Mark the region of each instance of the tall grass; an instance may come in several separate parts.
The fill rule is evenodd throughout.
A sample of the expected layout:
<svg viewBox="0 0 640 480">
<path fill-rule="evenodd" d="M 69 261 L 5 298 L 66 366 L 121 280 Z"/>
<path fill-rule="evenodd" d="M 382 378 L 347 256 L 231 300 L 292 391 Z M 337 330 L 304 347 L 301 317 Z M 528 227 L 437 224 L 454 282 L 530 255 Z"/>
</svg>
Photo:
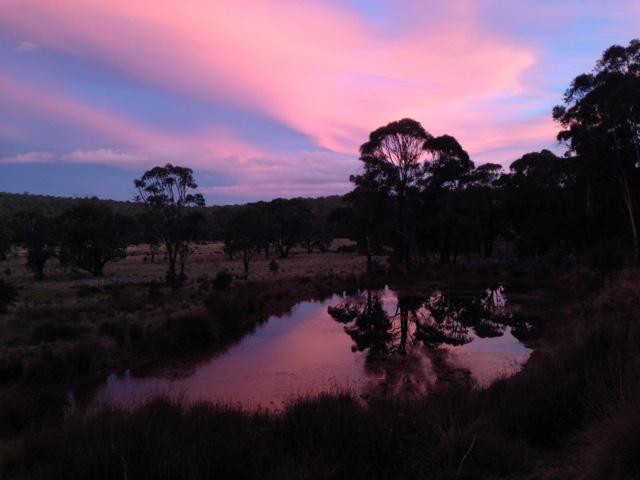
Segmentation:
<svg viewBox="0 0 640 480">
<path fill-rule="evenodd" d="M 638 479 L 640 451 L 640 286 L 637 270 L 626 271 L 611 279 L 593 300 L 579 304 L 549 319 L 541 346 L 518 375 L 498 381 L 486 390 L 453 387 L 410 402 L 379 399 L 365 407 L 348 393 L 298 399 L 279 414 L 266 411 L 252 412 L 207 403 L 187 404 L 164 396 L 131 410 L 108 408 L 89 414 L 72 416 L 59 423 L 47 422 L 22 437 L 22 441 L 4 454 L 2 469 L 7 478 L 125 478 L 129 479 L 222 478 L 306 479 L 353 478 L 382 479 L 405 478 L 465 479 L 493 478 Z"/>
</svg>

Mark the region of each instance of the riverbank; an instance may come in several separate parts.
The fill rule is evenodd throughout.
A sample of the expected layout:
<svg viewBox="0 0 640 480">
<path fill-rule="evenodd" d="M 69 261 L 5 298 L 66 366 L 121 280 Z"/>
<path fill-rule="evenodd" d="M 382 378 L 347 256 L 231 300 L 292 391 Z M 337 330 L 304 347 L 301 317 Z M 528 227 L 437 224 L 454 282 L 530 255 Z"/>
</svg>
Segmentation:
<svg viewBox="0 0 640 480">
<path fill-rule="evenodd" d="M 542 343 L 520 375 L 497 382 L 484 392 L 455 384 L 417 401 L 400 403 L 384 398 L 365 407 L 348 393 L 295 400 L 281 415 L 267 412 L 250 413 L 205 403 L 190 405 L 169 399 L 157 399 L 132 411 L 109 409 L 90 415 L 72 415 L 64 419 L 64 407 L 56 415 L 48 414 L 31 426 L 27 421 L 2 443 L 2 467 L 6 476 L 17 478 L 121 478 L 125 471 L 129 478 L 209 478 L 217 475 L 235 478 L 339 478 L 349 475 L 355 478 L 414 478 L 427 475 L 438 478 L 484 478 L 497 475 L 517 476 L 530 475 L 537 478 L 582 478 L 580 471 L 566 471 L 566 459 L 580 458 L 579 465 L 590 465 L 591 473 L 613 468 L 631 468 L 634 433 L 630 426 L 637 420 L 632 401 L 640 400 L 636 394 L 640 338 L 636 321 L 639 305 L 637 271 L 628 271 L 611 280 L 599 294 L 547 319 Z M 3 427 L 19 422 L 7 407 L 12 395 L 3 395 Z M 37 383 L 40 394 L 36 407 L 53 394 L 50 382 Z M 300 292 L 317 292 L 318 285 L 311 280 Z M 298 291 L 299 278 L 294 285 L 280 282 L 282 289 Z M 620 473 L 606 477 L 594 475 L 589 478 L 627 478 Z M 16 408 L 26 408 L 16 396 Z M 188 451 L 176 446 L 190 444 Z"/>
<path fill-rule="evenodd" d="M 0 358 L 0 439 L 7 440 L 50 421 L 60 421 L 71 406 L 68 391 L 80 392 L 80 398 L 90 398 L 92 390 L 103 382 L 110 373 L 128 370 L 134 375 L 148 375 L 159 372 L 179 371 L 230 346 L 273 315 L 285 314 L 300 300 L 327 298 L 337 291 L 355 290 L 365 283 L 360 276 L 319 275 L 314 277 L 287 278 L 268 281 L 236 280 L 226 277 L 224 289 L 216 285 L 216 278 L 198 282 L 178 292 L 166 291 L 158 303 L 140 302 L 140 308 L 123 314 L 114 305 L 102 311 L 98 306 L 113 299 L 109 291 L 99 290 L 91 293 L 95 298 L 88 302 L 64 304 L 50 310 L 39 308 L 19 311 L 7 320 L 8 324 L 22 327 L 22 336 L 16 336 L 16 329 L 4 330 L 4 339 L 12 337 Z M 117 291 L 131 298 L 145 298 L 149 286 L 138 284 L 122 285 Z M 24 328 L 24 323 L 31 324 L 29 329 Z M 86 314 L 94 312 L 91 318 Z"/>
<path fill-rule="evenodd" d="M 480 391 L 460 387 L 447 389 L 408 404 L 382 400 L 364 408 L 347 393 L 296 400 L 280 415 L 267 412 L 248 413 L 232 408 L 203 403 L 189 405 L 165 398 L 156 399 L 132 411 L 109 409 L 87 416 L 73 416 L 60 425 L 46 427 L 23 438 L 19 443 L 4 447 L 4 473 L 11 478 L 321 478 L 598 478 L 619 479 L 633 478 L 638 472 L 640 365 L 640 287 L 637 270 L 622 272 L 594 296 L 559 313 L 547 325 L 543 343 L 520 373 Z"/>
<path fill-rule="evenodd" d="M 268 260 L 259 259 L 248 277 L 241 273 L 240 261 L 228 261 L 217 244 L 202 245 L 187 266 L 189 277 L 185 286 L 176 292 L 161 284 L 163 264 L 144 261 L 144 249 L 136 246 L 124 261 L 108 265 L 105 278 L 91 278 L 53 263 L 45 281 L 34 282 L 20 255 L 2 263 L 11 281 L 19 290 L 18 302 L 0 319 L 0 386 L 42 376 L 37 372 L 55 369 L 48 376 L 56 378 L 59 384 L 103 378 L 109 372 L 127 369 L 142 373 L 169 367 L 224 347 L 270 315 L 281 314 L 301 300 L 324 297 L 333 293 L 364 287 L 367 281 L 378 287 L 388 284 L 418 290 L 464 284 L 476 284 L 483 288 L 490 283 L 516 286 L 548 285 L 554 275 L 548 271 L 490 262 L 480 262 L 447 266 L 432 265 L 411 276 L 386 273 L 364 278 L 365 259 L 358 254 L 330 252 L 309 254 L 294 250 L 289 258 L 280 261 L 280 269 L 276 274 L 268 271 Z M 231 275 L 220 284 L 216 276 L 222 271 Z M 381 257 L 376 260 L 382 265 L 386 260 Z"/>
</svg>

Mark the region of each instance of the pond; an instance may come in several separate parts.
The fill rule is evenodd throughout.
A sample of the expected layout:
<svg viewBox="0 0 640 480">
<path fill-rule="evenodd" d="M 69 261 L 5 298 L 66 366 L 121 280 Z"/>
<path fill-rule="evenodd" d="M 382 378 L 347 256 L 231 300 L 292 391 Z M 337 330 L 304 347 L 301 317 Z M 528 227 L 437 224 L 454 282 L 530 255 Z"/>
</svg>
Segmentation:
<svg viewBox="0 0 640 480">
<path fill-rule="evenodd" d="M 503 287 L 482 289 L 434 289 L 427 295 L 418 295 L 410 291 L 386 289 L 347 295 L 335 295 L 323 301 L 305 301 L 298 304 L 287 315 L 273 316 L 233 346 L 177 375 L 134 377 L 127 372 L 111 375 L 96 393 L 95 402 L 129 406 L 161 393 L 180 396 L 189 401 L 208 400 L 251 408 L 259 407 L 280 408 L 288 401 L 299 396 L 346 390 L 352 391 L 365 400 L 373 395 L 413 395 L 426 393 L 440 382 L 471 381 L 481 386 L 489 385 L 496 377 L 513 374 L 526 361 L 531 351 L 527 343 L 532 334 L 532 324 L 516 316 L 517 305 L 506 297 Z"/>
</svg>

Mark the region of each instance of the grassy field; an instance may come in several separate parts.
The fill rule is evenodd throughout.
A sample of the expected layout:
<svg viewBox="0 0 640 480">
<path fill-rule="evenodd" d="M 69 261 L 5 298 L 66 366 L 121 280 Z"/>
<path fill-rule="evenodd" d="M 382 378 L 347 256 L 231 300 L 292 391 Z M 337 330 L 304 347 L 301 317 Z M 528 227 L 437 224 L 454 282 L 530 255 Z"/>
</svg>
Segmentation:
<svg viewBox="0 0 640 480">
<path fill-rule="evenodd" d="M 300 249 L 281 261 L 278 273 L 269 272 L 269 260 L 257 257 L 247 278 L 240 262 L 227 260 L 219 244 L 200 245 L 187 266 L 188 281 L 178 292 L 161 285 L 166 266 L 161 259 L 151 264 L 143 247 L 131 248 L 127 259 L 107 265 L 104 278 L 94 278 L 51 263 L 45 280 L 35 283 L 20 252 L 0 264 L 2 274 L 19 288 L 19 299 L 0 320 L 0 478 L 330 478 L 634 478 L 639 415 L 636 407 L 640 401 L 638 313 L 640 301 L 636 269 L 622 273 L 589 300 L 585 300 L 603 280 L 588 271 L 557 272 L 521 265 L 480 262 L 443 267 L 435 265 L 413 276 L 364 276 L 365 257 L 336 251 L 309 254 Z M 296 400 L 280 414 L 263 411 L 250 413 L 209 403 L 187 404 L 171 399 L 156 399 L 129 412 L 110 407 L 94 413 L 69 413 L 67 392 L 70 387 L 91 388 L 113 371 L 130 368 L 143 374 L 188 363 L 236 341 L 269 316 L 286 312 L 300 300 L 326 297 L 338 291 L 389 284 L 417 290 L 433 285 L 506 283 L 528 287 L 545 284 L 560 287 L 565 298 L 575 298 L 571 308 L 562 311 L 553 300 L 536 306 L 546 325 L 540 346 L 522 372 L 481 391 L 454 383 L 425 398 L 399 403 L 388 398 L 374 399 L 365 407 L 347 392 Z M 226 290 L 216 287 L 215 276 L 221 271 L 231 271 L 232 283 Z"/>
<path fill-rule="evenodd" d="M 257 258 L 248 277 L 242 273 L 240 260 L 230 261 L 223 254 L 220 244 L 199 245 L 186 267 L 188 278 L 184 286 L 175 292 L 162 283 L 166 266 L 161 257 L 153 263 L 145 259 L 145 247 L 131 247 L 128 258 L 107 265 L 104 278 L 96 278 L 63 267 L 51 260 L 44 281 L 35 281 L 25 266 L 24 252 L 19 252 L 0 264 L 0 274 L 17 286 L 19 298 L 0 319 L 0 438 L 6 439 L 63 414 L 67 402 L 66 391 L 70 388 L 90 388 L 101 381 L 110 373 L 128 368 L 137 373 L 149 373 L 190 363 L 235 341 L 273 314 L 283 314 L 302 299 L 323 298 L 336 292 L 361 287 L 364 258 L 352 253 L 311 253 L 296 250 L 289 258 L 279 260 L 280 270 L 275 274 L 268 270 L 269 259 Z M 220 271 L 229 271 L 232 277 L 231 283 L 225 290 L 216 285 L 215 278 Z"/>
<path fill-rule="evenodd" d="M 154 363 L 193 353 L 237 335 L 268 315 L 285 311 L 301 299 L 326 296 L 349 287 L 357 288 L 365 266 L 364 258 L 354 253 L 310 253 L 295 250 L 287 259 L 278 259 L 279 269 L 275 274 L 268 269 L 271 259 L 255 258 L 249 275 L 245 275 L 240 260 L 231 261 L 224 255 L 220 244 L 197 245 L 186 267 L 188 278 L 183 287 L 175 291 L 163 285 L 166 264 L 160 255 L 152 264 L 144 246 L 130 247 L 127 258 L 107 264 L 104 277 L 96 278 L 60 265 L 55 259 L 49 263 L 44 281 L 35 281 L 25 265 L 24 252 L 18 252 L 0 264 L 1 274 L 19 289 L 18 301 L 0 319 L 0 379 L 31 369 L 28 365 L 45 354 L 50 355 L 76 348 L 103 352 L 107 364 L 91 366 L 100 371 L 146 361 Z M 233 278 L 229 287 L 221 292 L 213 282 L 217 274 L 224 271 L 229 272 Z M 237 325 L 223 326 L 223 320 L 232 316 Z M 336 248 L 344 242 L 333 242 Z"/>
</svg>

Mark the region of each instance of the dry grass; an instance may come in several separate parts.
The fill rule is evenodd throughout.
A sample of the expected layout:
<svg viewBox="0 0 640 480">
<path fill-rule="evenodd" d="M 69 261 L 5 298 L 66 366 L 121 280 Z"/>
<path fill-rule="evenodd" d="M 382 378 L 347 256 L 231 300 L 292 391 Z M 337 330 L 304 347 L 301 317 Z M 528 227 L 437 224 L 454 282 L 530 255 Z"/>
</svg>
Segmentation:
<svg viewBox="0 0 640 480">
<path fill-rule="evenodd" d="M 609 282 L 592 302 L 583 302 L 567 312 L 557 312 L 547 325 L 545 342 L 520 373 L 481 391 L 458 387 L 403 403 L 384 398 L 365 407 L 347 394 L 325 395 L 293 401 L 281 415 L 265 412 L 246 413 L 237 409 L 203 403 L 191 405 L 160 398 L 131 411 L 109 409 L 88 415 L 79 415 L 33 430 L 5 453 L 3 469 L 8 478 L 390 478 L 481 479 L 486 478 L 605 479 L 618 480 L 638 478 L 640 403 L 640 306 L 638 270 L 624 272 Z"/>
<path fill-rule="evenodd" d="M 143 261 L 145 250 L 141 247 L 132 248 L 129 257 L 107 267 L 104 278 L 95 278 L 67 270 L 52 262 L 46 281 L 36 282 L 24 265 L 24 256 L 14 257 L 2 264 L 12 272 L 8 276 L 20 289 L 19 301 L 0 317 L 0 397 L 5 390 L 28 381 L 40 382 L 44 372 L 65 388 L 82 383 L 98 381 L 112 371 L 126 368 L 146 372 L 196 360 L 234 341 L 271 315 L 284 313 L 301 300 L 326 296 L 336 292 L 361 286 L 360 274 L 366 262 L 357 254 L 294 252 L 291 258 L 280 260 L 281 269 L 276 275 L 268 271 L 268 260 L 260 259 L 255 262 L 255 271 L 248 276 L 240 275 L 240 261 L 230 262 L 222 254 L 220 244 L 198 245 L 199 252 L 192 257 L 187 267 L 188 279 L 183 288 L 175 292 L 161 283 L 166 264 Z M 236 275 L 226 292 L 216 290 L 214 276 L 224 268 Z M 32 392 L 21 393 L 32 397 Z"/>
<path fill-rule="evenodd" d="M 110 283 L 136 283 L 163 280 L 167 266 L 162 254 L 157 255 L 154 263 L 151 263 L 146 244 L 128 247 L 127 257 L 121 260 L 107 263 L 104 278 L 93 279 L 88 273 L 61 266 L 55 259 L 47 264 L 44 281 L 34 282 L 32 273 L 27 270 L 25 263 L 26 251 L 18 250 L 5 261 L 0 262 L 0 274 L 18 286 L 34 291 L 35 296 L 40 291 L 64 294 L 71 286 L 84 284 L 93 285 L 104 285 Z M 266 259 L 260 254 L 250 264 L 250 278 L 254 280 L 273 279 L 273 275 L 269 270 L 269 263 L 274 258 L 280 265 L 278 276 L 288 278 L 298 276 L 333 273 L 339 275 L 363 273 L 365 266 L 364 257 L 355 253 L 337 253 L 339 247 L 353 242 L 343 239 L 337 239 L 332 242 L 329 253 L 315 252 L 308 254 L 303 248 L 293 248 L 288 258 L 282 259 L 277 257 Z M 212 275 L 221 270 L 225 269 L 237 275 L 244 275 L 242 263 L 239 257 L 232 262 L 223 252 L 223 243 L 195 244 L 193 254 L 189 257 L 186 269 L 189 278 L 194 279 L 204 274 Z M 11 272 L 8 276 L 5 272 L 8 268 Z"/>
<path fill-rule="evenodd" d="M 229 262 L 216 245 L 205 245 L 188 265 L 189 283 L 178 293 L 148 283 L 164 275 L 164 264 L 143 262 L 143 250 L 134 250 L 129 258 L 107 267 L 105 279 L 70 278 L 70 272 L 54 266 L 47 281 L 34 283 L 18 257 L 5 262 L 13 270 L 9 277 L 21 287 L 21 300 L 1 320 L 0 382 L 10 385 L 0 391 L 0 477 L 15 478 L 464 478 L 638 479 L 640 380 L 640 282 L 637 270 L 629 270 L 614 276 L 590 302 L 583 298 L 566 312 L 555 311 L 546 323 L 543 343 L 519 375 L 499 381 L 483 392 L 459 387 L 404 404 L 385 399 L 365 407 L 346 394 L 304 399 L 292 403 L 281 416 L 266 412 L 249 413 L 210 404 L 186 405 L 165 399 L 154 400 L 132 412 L 110 409 L 89 415 L 65 416 L 64 383 L 97 375 L 118 365 L 145 358 L 152 362 L 208 348 L 239 336 L 267 314 L 282 312 L 304 297 L 321 296 L 349 286 L 359 286 L 365 259 L 355 254 L 296 252 L 290 259 L 280 260 L 281 271 L 275 276 L 268 271 L 268 260 L 258 259 L 248 279 L 242 279 L 240 261 Z M 229 293 L 216 292 L 209 281 L 225 267 L 237 276 Z"/>
<path fill-rule="evenodd" d="M 204 301 L 211 292 L 211 280 L 223 269 L 235 276 L 234 287 L 251 281 L 257 289 L 264 289 L 267 282 L 282 285 L 289 283 L 291 297 L 299 298 L 298 291 L 305 292 L 305 286 L 290 282 L 294 279 L 325 278 L 346 278 L 362 274 L 365 267 L 365 259 L 354 253 L 307 253 L 301 250 L 294 250 L 289 258 L 277 259 L 280 268 L 276 275 L 269 271 L 270 260 L 259 256 L 251 265 L 250 275 L 245 276 L 240 259 L 231 261 L 223 254 L 221 243 L 198 245 L 186 267 L 188 278 L 185 287 L 174 293 L 162 285 L 167 264 L 160 254 L 153 264 L 147 255 L 147 246 L 131 246 L 125 259 L 107 264 L 104 277 L 98 278 L 61 266 L 55 259 L 48 263 L 45 281 L 35 281 L 25 265 L 25 252 L 21 251 L 0 263 L 0 273 L 19 289 L 19 298 L 6 315 L 0 315 L 0 345 L 7 349 L 77 339 L 100 331 L 107 348 L 128 341 L 128 332 L 121 326 L 136 324 L 141 327 L 201 309 Z M 337 248 L 346 242 L 336 239 L 332 248 Z"/>
</svg>

